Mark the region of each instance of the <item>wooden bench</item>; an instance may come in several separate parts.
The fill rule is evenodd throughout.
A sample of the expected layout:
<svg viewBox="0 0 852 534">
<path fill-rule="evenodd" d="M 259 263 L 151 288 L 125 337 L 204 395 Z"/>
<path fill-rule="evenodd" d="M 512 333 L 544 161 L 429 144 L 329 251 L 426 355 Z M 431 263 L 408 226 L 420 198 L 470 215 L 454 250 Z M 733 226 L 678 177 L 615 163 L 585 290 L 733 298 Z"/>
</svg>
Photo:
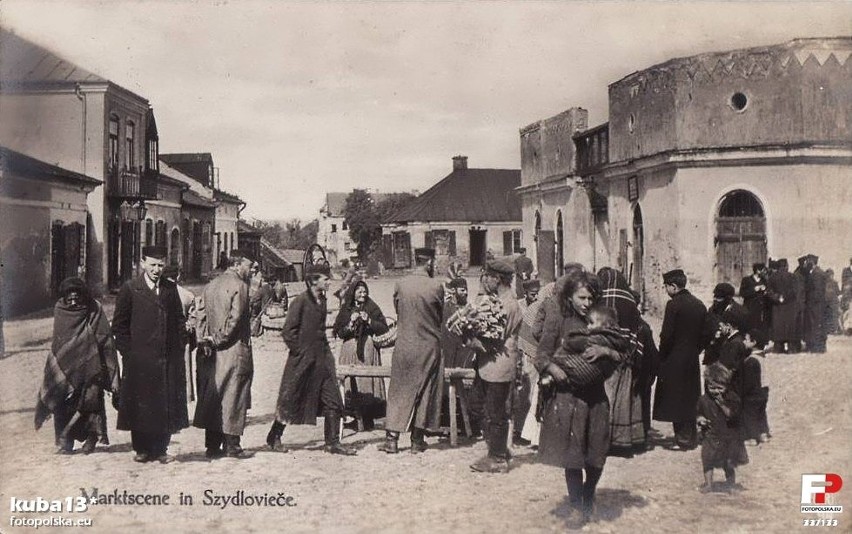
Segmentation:
<svg viewBox="0 0 852 534">
<path fill-rule="evenodd" d="M 470 438 L 472 434 L 468 404 L 463 392 L 463 380 L 473 380 L 475 376 L 475 370 L 467 368 L 445 368 L 444 373 L 444 380 L 449 383 L 449 410 L 450 428 L 443 428 L 449 431 L 450 445 L 454 447 L 458 445 L 457 400 L 461 409 L 465 435 Z M 336 371 L 342 398 L 346 394 L 344 385 L 347 378 L 352 379 L 358 377 L 391 378 L 391 366 L 372 366 L 338 365 Z M 363 431 L 363 420 L 358 417 L 358 429 Z"/>
</svg>

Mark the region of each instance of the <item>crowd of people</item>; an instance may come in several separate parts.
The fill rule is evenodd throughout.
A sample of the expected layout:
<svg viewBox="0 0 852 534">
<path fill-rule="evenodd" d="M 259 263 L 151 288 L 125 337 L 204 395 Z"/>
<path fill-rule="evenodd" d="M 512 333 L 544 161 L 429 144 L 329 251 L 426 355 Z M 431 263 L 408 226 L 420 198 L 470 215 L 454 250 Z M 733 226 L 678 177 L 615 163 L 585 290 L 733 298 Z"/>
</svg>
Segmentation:
<svg viewBox="0 0 852 534">
<path fill-rule="evenodd" d="M 723 469 L 728 488 L 736 488 L 736 467 L 748 462 L 745 441 L 766 442 L 771 436 L 766 415 L 769 388 L 762 383 L 760 358 L 768 351 L 824 353 L 828 334 L 839 332 L 852 300 L 852 263 L 843 272 L 842 289 L 819 267 L 816 255 L 803 256 L 792 274 L 783 259 L 757 264 L 739 286 L 740 305 L 733 285 L 717 284 L 709 308 L 689 292 L 686 273 L 676 268 L 661 277 L 668 297 L 657 347 L 640 307 L 641 299 L 620 271 L 606 267 L 594 274 L 578 263 L 567 263 L 562 276 L 542 286 L 524 253 L 514 260 L 495 258 L 486 263 L 475 295 L 459 263 L 450 264 L 446 280 L 436 278 L 434 249 L 417 248 L 414 272 L 397 280 L 393 297 L 396 325 L 371 298 L 367 281 L 354 268 L 346 272 L 332 334 L 343 342 L 335 359 L 326 331 L 330 269 L 325 261 L 305 266 L 306 290 L 290 301 L 282 331 L 288 354 L 266 443 L 270 451 L 286 451 L 281 439 L 287 425 L 312 424 L 323 415 L 326 453 L 353 456 L 357 450 L 341 443 L 340 430 L 347 404 L 355 404 L 368 430 L 384 415 L 385 438 L 378 450 L 398 455 L 400 434 L 411 432 L 410 453 L 427 451 L 429 438 L 442 430 L 446 400 L 444 369 L 472 368 L 477 378 L 464 393 L 476 426 L 487 444 L 487 454 L 470 465 L 475 472 L 508 473 L 512 463 L 511 445 L 536 447 L 540 461 L 564 469 L 572 522 L 581 525 L 593 518 L 596 489 L 608 456 L 638 454 L 654 446 L 651 420 L 673 423 L 672 450 L 691 450 L 700 445 L 704 482 L 701 491 L 713 491 L 713 469 Z M 256 324 L 271 302 L 287 302 L 286 289 L 264 283 L 251 254 L 235 249 L 227 259 L 227 269 L 208 284 L 197 298 L 179 285 L 179 269 L 165 265 L 166 249 L 156 246 L 143 247 L 142 275 L 120 287 L 111 324 L 80 278 L 63 281 L 55 310 L 54 335 L 35 414 L 36 429 L 53 415 L 57 451 L 67 455 L 80 440 L 84 454 L 107 442 L 105 391 L 118 411 L 117 429 L 130 431 L 135 462 L 174 462 L 168 451 L 171 435 L 189 426 L 188 400 L 197 400 L 192 425 L 203 430 L 207 458 L 250 458 L 240 443 L 251 402 L 253 373 L 252 336 L 258 335 Z M 389 380 L 369 376 L 350 379 L 341 395 L 335 365 L 382 366 L 382 342 L 390 333 L 396 337 Z"/>
</svg>

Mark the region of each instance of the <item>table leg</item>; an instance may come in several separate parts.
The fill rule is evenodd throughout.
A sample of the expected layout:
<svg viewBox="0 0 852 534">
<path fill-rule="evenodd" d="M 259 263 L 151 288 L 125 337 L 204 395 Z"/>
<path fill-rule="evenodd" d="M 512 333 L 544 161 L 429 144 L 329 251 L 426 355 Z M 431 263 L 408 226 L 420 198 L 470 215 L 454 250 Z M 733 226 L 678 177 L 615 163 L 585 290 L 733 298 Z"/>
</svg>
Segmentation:
<svg viewBox="0 0 852 534">
<path fill-rule="evenodd" d="M 457 423 L 456 402 L 457 395 L 456 392 L 456 386 L 453 380 L 451 380 L 449 386 L 449 399 L 450 435 L 450 443 L 452 447 L 457 446 L 458 427 Z"/>
</svg>

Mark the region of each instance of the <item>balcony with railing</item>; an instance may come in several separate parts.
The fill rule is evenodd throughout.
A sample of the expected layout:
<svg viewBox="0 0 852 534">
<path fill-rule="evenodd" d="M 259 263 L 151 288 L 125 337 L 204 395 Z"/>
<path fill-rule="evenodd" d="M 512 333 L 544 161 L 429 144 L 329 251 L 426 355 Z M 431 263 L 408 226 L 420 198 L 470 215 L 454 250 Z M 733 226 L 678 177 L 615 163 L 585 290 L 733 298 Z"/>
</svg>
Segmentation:
<svg viewBox="0 0 852 534">
<path fill-rule="evenodd" d="M 598 172 L 603 166 L 609 162 L 608 153 L 608 122 L 596 127 L 579 133 L 574 136 L 577 158 L 577 173 L 581 176 L 586 176 Z"/>
<path fill-rule="evenodd" d="M 159 198 L 158 187 L 156 177 L 142 171 L 142 167 L 132 169 L 112 167 L 108 170 L 107 177 L 107 196 L 114 198 L 133 200 L 155 200 Z"/>
</svg>

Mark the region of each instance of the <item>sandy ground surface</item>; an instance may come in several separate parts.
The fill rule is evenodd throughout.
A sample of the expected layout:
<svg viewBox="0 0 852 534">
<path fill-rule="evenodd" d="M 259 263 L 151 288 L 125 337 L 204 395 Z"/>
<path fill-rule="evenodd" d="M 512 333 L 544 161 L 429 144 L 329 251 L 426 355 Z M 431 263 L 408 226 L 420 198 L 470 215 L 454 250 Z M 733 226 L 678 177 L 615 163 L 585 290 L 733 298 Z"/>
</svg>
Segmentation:
<svg viewBox="0 0 852 534">
<path fill-rule="evenodd" d="M 10 517 L 92 519 L 88 532 L 412 532 L 493 532 L 511 530 L 531 532 L 562 532 L 566 530 L 565 484 L 562 470 L 538 464 L 533 450 L 517 447 L 511 473 L 500 475 L 473 474 L 467 466 L 486 452 L 483 441 L 464 442 L 456 449 L 440 438 L 429 438 L 432 448 L 422 455 L 409 455 L 407 436 L 401 441 L 402 453 L 392 457 L 375 450 L 384 433 L 346 431 L 344 441 L 360 449 L 357 457 L 330 456 L 322 452 L 322 426 L 289 427 L 283 441 L 294 450 L 286 454 L 266 452 L 263 448 L 287 351 L 275 332 L 268 332 L 255 343 L 254 404 L 242 444 L 257 454 L 248 460 L 205 459 L 202 430 L 189 428 L 174 436 L 170 451 L 179 461 L 168 465 L 132 463 L 129 432 L 110 431 L 111 444 L 90 455 L 54 456 L 52 424 L 35 433 L 32 423 L 33 409 L 45 359 L 51 319 L 44 315 L 5 324 L 7 347 L 21 348 L 0 362 L 0 532 L 27 532 L 31 528 L 10 525 Z M 799 512 L 802 473 L 839 473 L 847 483 L 834 500 L 845 507 L 835 531 L 852 532 L 852 416 L 850 412 L 852 338 L 831 337 L 827 354 L 770 355 L 763 361 L 765 381 L 770 387 L 769 417 L 774 437 L 768 444 L 748 448 L 751 462 L 737 471 L 743 489 L 736 493 L 701 494 L 696 490 L 702 479 L 699 451 L 677 452 L 663 448 L 671 434 L 670 424 L 654 423 L 662 434 L 654 450 L 631 458 L 609 458 L 599 487 L 598 522 L 583 527 L 585 532 L 789 532 L 804 528 L 801 520 L 817 518 Z M 85 513 L 10 513 L 10 498 L 50 500 L 81 496 L 81 489 L 107 494 L 127 492 L 170 496 L 169 505 L 106 504 L 89 507 Z M 295 506 L 217 505 L 204 495 L 232 495 L 243 489 L 246 495 L 288 495 Z M 374 297 L 386 311 L 391 310 L 392 279 L 370 282 Z M 181 495 L 192 497 L 192 505 L 178 503 Z M 109 423 L 114 430 L 115 412 L 109 406 Z M 83 527 L 49 529 L 65 532 Z"/>
</svg>

